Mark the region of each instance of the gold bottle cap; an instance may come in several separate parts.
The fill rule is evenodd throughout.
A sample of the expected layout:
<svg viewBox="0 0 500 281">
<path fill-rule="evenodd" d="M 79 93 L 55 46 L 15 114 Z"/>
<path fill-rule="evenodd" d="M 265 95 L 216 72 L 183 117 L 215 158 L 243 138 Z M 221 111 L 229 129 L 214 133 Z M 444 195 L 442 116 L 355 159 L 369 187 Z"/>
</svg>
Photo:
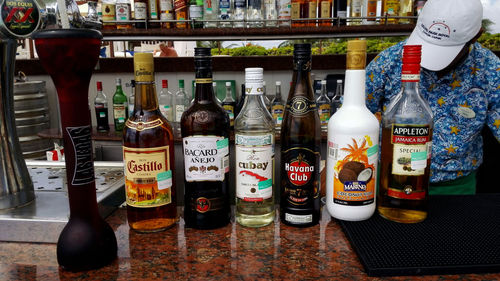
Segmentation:
<svg viewBox="0 0 500 281">
<path fill-rule="evenodd" d="M 366 40 L 350 40 L 347 44 L 347 59 L 346 63 L 347 69 L 365 69 L 366 63 L 366 53 L 367 45 Z"/>
<path fill-rule="evenodd" d="M 149 82 L 154 81 L 154 71 L 153 54 L 151 53 L 135 53 L 134 56 L 134 71 L 135 81 L 138 82 Z"/>
</svg>

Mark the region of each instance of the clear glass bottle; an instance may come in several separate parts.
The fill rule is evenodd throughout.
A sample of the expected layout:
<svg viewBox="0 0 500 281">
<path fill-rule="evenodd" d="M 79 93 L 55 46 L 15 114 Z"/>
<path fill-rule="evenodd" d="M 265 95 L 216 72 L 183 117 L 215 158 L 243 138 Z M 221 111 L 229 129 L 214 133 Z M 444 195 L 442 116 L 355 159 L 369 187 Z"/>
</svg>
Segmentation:
<svg viewBox="0 0 500 281">
<path fill-rule="evenodd" d="M 247 27 L 263 27 L 264 25 L 263 18 L 264 20 L 264 8 L 263 1 L 265 0 L 248 0 L 247 15 L 246 20 L 247 18 Z"/>
<path fill-rule="evenodd" d="M 168 89 L 168 80 L 164 79 L 166 80 L 162 80 L 162 88 L 160 92 L 159 99 L 159 103 L 160 111 L 170 123 L 174 121 L 173 106 L 173 95 Z"/>
<path fill-rule="evenodd" d="M 113 116 L 114 120 L 115 132 L 121 134 L 124 128 L 126 120 L 128 119 L 128 109 L 127 98 L 122 89 L 121 79 L 117 77 L 116 82 L 116 90 L 113 96 Z"/>
<path fill-rule="evenodd" d="M 217 82 L 213 81 L 215 82 L 212 82 L 213 92 L 214 90 L 215 97 L 217 104 L 221 106 L 222 104 L 222 103 L 218 96 L 217 86 Z"/>
<path fill-rule="evenodd" d="M 270 112 L 271 112 L 271 102 L 267 96 L 266 82 L 264 80 L 263 82 L 263 93 L 262 97 L 267 110 Z"/>
<path fill-rule="evenodd" d="M 131 89 L 131 90 L 128 97 L 128 106 L 129 116 L 133 116 L 132 115 L 134 109 L 135 97 L 135 80 L 131 80 L 131 82 L 130 83 L 126 83 L 126 87 L 130 87 Z"/>
<path fill-rule="evenodd" d="M 263 0 L 264 2 L 264 19 L 266 20 L 265 25 L 267 27 L 277 27 L 279 23 L 275 20 L 278 18 L 278 0 Z"/>
<path fill-rule="evenodd" d="M 290 23 L 291 17 L 291 13 L 292 1 L 290 0 L 277 0 L 278 4 L 278 18 L 280 21 L 278 22 L 279 26 L 289 26 L 292 24 Z"/>
<path fill-rule="evenodd" d="M 203 13 L 204 27 L 207 28 L 214 28 L 218 26 L 218 23 L 215 21 L 211 21 L 214 20 L 218 20 L 219 4 L 219 0 L 204 0 L 204 9 Z"/>
<path fill-rule="evenodd" d="M 362 6 L 363 0 L 350 0 L 350 9 L 349 20 L 349 25 L 359 25 L 363 22 L 362 21 L 361 19 L 354 19 L 352 18 L 361 17 L 362 15 Z"/>
<path fill-rule="evenodd" d="M 406 45 L 404 48 L 401 80 L 402 84 L 401 90 L 390 103 L 382 116 L 381 166 L 379 191 L 377 201 L 378 212 L 386 219 L 403 223 L 414 223 L 422 221 L 427 217 L 427 211 L 428 189 L 430 172 L 433 123 L 433 115 L 427 101 L 421 97 L 419 90 L 421 45 L 414 46 Z"/>
<path fill-rule="evenodd" d="M 405 17 L 409 17 L 414 16 L 415 11 L 415 7 L 414 0 L 400 0 L 400 5 L 399 16 Z M 410 18 L 403 18 L 399 19 L 399 24 L 410 24 L 415 22 L 415 20 Z"/>
<path fill-rule="evenodd" d="M 341 79 L 337 80 L 335 95 L 332 97 L 331 101 L 331 105 L 330 107 L 331 111 L 331 115 L 338 111 L 342 104 L 343 88 L 343 83 Z"/>
<path fill-rule="evenodd" d="M 179 80 L 179 90 L 176 92 L 175 97 L 175 113 L 174 132 L 176 136 L 180 136 L 180 123 L 182 115 L 189 106 L 189 100 L 185 91 L 184 80 Z"/>
<path fill-rule="evenodd" d="M 192 28 L 203 28 L 204 25 L 203 20 L 203 0 L 190 0 L 189 5 L 189 19 L 193 21 L 190 23 Z"/>
<path fill-rule="evenodd" d="M 96 115 L 97 129 L 98 132 L 108 132 L 110 128 L 108 122 L 108 109 L 107 98 L 105 94 L 103 93 L 102 88 L 102 83 L 101 81 L 97 81 L 97 94 L 94 101 L 94 106 Z"/>
<path fill-rule="evenodd" d="M 231 129 L 234 128 L 235 110 L 236 102 L 233 97 L 232 90 L 231 82 L 226 82 L 226 95 L 223 101 L 222 102 L 222 107 L 224 108 L 228 115 L 230 119 L 230 123 Z"/>
<path fill-rule="evenodd" d="M 263 68 L 245 68 L 245 83 L 247 93 L 242 110 L 235 120 L 236 172 L 236 221 L 242 225 L 252 227 L 259 227 L 267 225 L 273 222 L 275 213 L 274 206 L 273 184 L 274 164 L 274 121 L 266 108 L 262 98 L 263 88 Z"/>
<path fill-rule="evenodd" d="M 320 119 L 321 127 L 323 132 L 326 132 L 328 128 L 328 121 L 330 117 L 330 113 L 331 109 L 330 100 L 327 95 L 326 82 L 326 80 L 321 80 L 321 85 L 320 94 L 316 101 L 317 106 Z"/>
<path fill-rule="evenodd" d="M 241 28 L 245 27 L 245 22 L 247 11 L 247 5 L 246 0 L 234 0 L 234 18 L 232 19 L 236 20 L 233 25 L 235 27 Z"/>
<path fill-rule="evenodd" d="M 281 94 L 281 81 L 276 81 L 276 89 L 275 96 L 271 103 L 271 113 L 273 117 L 273 119 L 275 123 L 275 128 L 276 132 L 280 132 L 281 130 L 281 125 L 283 121 L 284 107 L 284 106 Z"/>
<path fill-rule="evenodd" d="M 232 3 L 234 2 L 231 0 L 219 0 L 219 4 L 218 19 L 220 20 L 219 25 L 219 27 L 226 28 L 231 27 L 233 23 L 229 21 L 233 19 Z"/>
</svg>

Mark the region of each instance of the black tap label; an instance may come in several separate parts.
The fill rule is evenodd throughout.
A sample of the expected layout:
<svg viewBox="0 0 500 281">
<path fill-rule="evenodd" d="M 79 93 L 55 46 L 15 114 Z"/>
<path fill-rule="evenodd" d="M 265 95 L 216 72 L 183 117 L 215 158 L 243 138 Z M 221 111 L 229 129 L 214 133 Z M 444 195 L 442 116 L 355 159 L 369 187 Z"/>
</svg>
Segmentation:
<svg viewBox="0 0 500 281">
<path fill-rule="evenodd" d="M 71 180 L 71 185 L 83 185 L 91 183 L 95 180 L 94 173 L 94 169 L 92 155 L 91 128 L 90 126 L 82 126 L 80 127 L 66 127 L 66 130 L 72 143 L 74 154 L 74 171 L 73 176 Z"/>
</svg>

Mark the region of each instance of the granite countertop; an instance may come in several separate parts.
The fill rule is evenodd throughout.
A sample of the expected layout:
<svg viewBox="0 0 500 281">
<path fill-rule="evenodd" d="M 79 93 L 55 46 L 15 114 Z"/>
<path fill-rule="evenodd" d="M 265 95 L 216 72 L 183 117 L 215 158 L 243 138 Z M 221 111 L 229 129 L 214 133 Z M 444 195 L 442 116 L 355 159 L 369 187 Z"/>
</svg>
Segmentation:
<svg viewBox="0 0 500 281">
<path fill-rule="evenodd" d="M 59 269 L 56 258 L 56 244 L 47 244 L 0 242 L 0 280 L 165 280 L 343 280 L 374 280 L 363 272 L 363 268 L 351 247 L 339 224 L 329 216 L 324 207 L 320 224 L 310 228 L 295 228 L 281 224 L 278 219 L 271 225 L 256 229 L 243 227 L 234 222 L 225 227 L 214 230 L 198 230 L 185 228 L 182 218 L 177 226 L 163 232 L 151 234 L 138 234 L 130 231 L 127 222 L 125 209 L 121 208 L 114 212 L 107 220 L 115 231 L 118 242 L 118 258 L 111 264 L 101 269 L 76 273 L 67 272 Z M 387 278 L 393 280 L 500 280 L 500 274 L 472 274 L 466 275 L 424 276 L 419 277 L 411 276 L 395 277 Z"/>
</svg>

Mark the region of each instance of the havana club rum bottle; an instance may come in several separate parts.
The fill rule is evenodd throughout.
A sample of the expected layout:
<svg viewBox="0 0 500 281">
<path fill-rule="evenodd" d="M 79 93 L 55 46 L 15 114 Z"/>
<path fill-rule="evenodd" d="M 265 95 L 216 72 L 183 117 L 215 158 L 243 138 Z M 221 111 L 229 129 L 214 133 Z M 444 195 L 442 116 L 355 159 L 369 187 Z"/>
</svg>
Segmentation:
<svg viewBox="0 0 500 281">
<path fill-rule="evenodd" d="M 224 226 L 229 223 L 230 217 L 229 192 L 229 140 L 230 120 L 224 109 L 216 101 L 212 84 L 211 48 L 195 48 L 195 70 L 196 76 L 195 81 L 196 85 L 194 102 L 188 110 L 181 116 L 181 132 L 183 145 L 185 178 L 185 200 L 184 217 L 187 227 L 202 229 L 210 229 Z"/>
<path fill-rule="evenodd" d="M 320 216 L 320 159 L 321 127 L 310 77 L 311 67 L 311 44 L 294 44 L 293 79 L 286 105 L 281 133 L 281 190 L 280 213 L 281 221 L 285 224 L 304 227 L 318 224 Z"/>
<path fill-rule="evenodd" d="M 404 46 L 402 73 L 401 77 L 402 85 L 401 90 L 388 107 L 382 117 L 381 175 L 377 206 L 380 215 L 390 220 L 405 223 L 416 223 L 424 220 L 427 215 L 427 204 L 431 157 L 433 122 L 433 116 L 427 101 L 420 96 L 419 91 L 421 45 L 415 46 Z"/>
<path fill-rule="evenodd" d="M 136 84 L 134 112 L 126 122 L 123 139 L 123 155 L 125 167 L 127 214 L 129 226 L 137 232 L 153 232 L 163 230 L 175 224 L 177 220 L 175 183 L 174 178 L 174 148 L 173 135 L 171 126 L 159 110 L 154 83 L 153 58 L 152 53 L 135 53 L 134 58 L 134 71 Z"/>
</svg>

